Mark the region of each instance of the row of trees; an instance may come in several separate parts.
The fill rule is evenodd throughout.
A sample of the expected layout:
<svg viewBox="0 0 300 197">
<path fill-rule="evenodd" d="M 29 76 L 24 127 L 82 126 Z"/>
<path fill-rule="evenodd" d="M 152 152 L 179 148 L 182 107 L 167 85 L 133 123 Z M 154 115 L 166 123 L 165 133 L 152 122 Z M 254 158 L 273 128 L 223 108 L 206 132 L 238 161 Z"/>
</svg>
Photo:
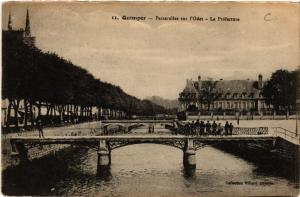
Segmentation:
<svg viewBox="0 0 300 197">
<path fill-rule="evenodd" d="M 80 107 L 80 109 L 91 109 L 91 107 L 97 107 L 106 108 L 123 111 L 130 115 L 132 114 L 141 115 L 153 115 L 159 113 L 166 113 L 165 109 L 147 100 L 141 100 L 127 94 L 119 87 L 94 78 L 90 73 L 53 53 L 45 53 L 35 47 L 24 44 L 19 34 L 4 31 L 3 36 L 2 95 L 2 99 L 8 99 L 9 105 L 8 117 L 10 117 L 10 108 L 14 109 L 16 118 L 19 108 L 20 101 L 24 99 L 25 114 L 29 119 L 32 114 L 33 105 L 37 107 L 40 114 L 41 106 L 47 106 L 47 115 L 54 109 L 65 109 L 66 106 Z"/>
</svg>

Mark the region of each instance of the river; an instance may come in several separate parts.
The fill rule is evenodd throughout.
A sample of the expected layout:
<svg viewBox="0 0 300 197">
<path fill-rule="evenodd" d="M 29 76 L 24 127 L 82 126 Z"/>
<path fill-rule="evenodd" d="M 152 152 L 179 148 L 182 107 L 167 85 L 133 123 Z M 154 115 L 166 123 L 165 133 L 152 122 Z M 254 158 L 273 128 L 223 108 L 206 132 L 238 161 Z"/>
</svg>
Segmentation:
<svg viewBox="0 0 300 197">
<path fill-rule="evenodd" d="M 207 146 L 197 151 L 196 159 L 197 167 L 194 176 L 187 176 L 184 171 L 182 161 L 182 151 L 173 147 L 163 145 L 149 144 L 139 144 L 126 146 L 112 151 L 112 163 L 109 175 L 101 176 L 96 176 L 97 166 L 97 153 L 95 149 L 90 149 L 86 147 L 76 147 L 61 151 L 54 156 L 50 156 L 8 169 L 3 172 L 3 193 L 7 195 L 66 195 L 89 196 L 205 196 L 216 195 L 220 196 L 245 195 L 259 196 L 270 195 L 295 195 L 299 193 L 295 183 L 287 178 L 280 176 L 272 175 L 265 166 L 263 170 L 259 170 L 260 166 L 228 153 L 210 146 Z"/>
</svg>

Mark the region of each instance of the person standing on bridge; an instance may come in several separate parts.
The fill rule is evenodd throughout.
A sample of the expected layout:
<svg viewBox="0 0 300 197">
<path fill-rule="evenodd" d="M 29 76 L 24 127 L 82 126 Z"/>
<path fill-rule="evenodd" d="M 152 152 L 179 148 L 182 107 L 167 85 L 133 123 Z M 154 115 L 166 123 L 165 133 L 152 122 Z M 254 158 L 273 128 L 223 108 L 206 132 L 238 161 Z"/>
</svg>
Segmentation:
<svg viewBox="0 0 300 197">
<path fill-rule="evenodd" d="M 196 130 L 194 121 L 192 121 L 191 126 L 191 130 L 190 134 L 192 137 L 195 133 L 195 128 Z"/>
<path fill-rule="evenodd" d="M 154 125 L 153 127 L 152 123 L 151 124 L 150 122 L 149 127 L 148 133 L 151 133 L 149 134 L 154 133 Z"/>
<path fill-rule="evenodd" d="M 175 119 L 173 122 L 174 134 L 177 135 L 178 133 L 178 129 L 177 122 Z"/>
<path fill-rule="evenodd" d="M 212 133 L 213 135 L 217 135 L 217 123 L 214 121 L 213 120 L 212 127 Z"/>
<path fill-rule="evenodd" d="M 185 135 L 189 135 L 190 133 L 190 131 L 191 127 L 190 122 L 187 122 L 185 126 Z"/>
<path fill-rule="evenodd" d="M 227 120 L 224 127 L 225 131 L 225 135 L 228 135 L 229 131 L 229 124 Z"/>
<path fill-rule="evenodd" d="M 232 135 L 233 133 L 233 124 L 231 122 L 229 125 L 229 135 Z"/>
<path fill-rule="evenodd" d="M 40 117 L 38 117 L 37 120 L 37 128 L 39 133 L 39 137 L 42 138 L 44 138 L 43 128 L 42 121 Z"/>
<path fill-rule="evenodd" d="M 195 132 L 198 137 L 200 134 L 200 124 L 199 119 L 198 119 L 195 124 Z"/>
<path fill-rule="evenodd" d="M 187 135 L 188 127 L 188 123 L 185 123 L 183 131 L 184 136 L 185 135 Z"/>
<path fill-rule="evenodd" d="M 223 128 L 221 124 L 222 123 L 218 123 L 217 130 L 217 134 L 219 135 L 223 135 Z"/>
<path fill-rule="evenodd" d="M 204 121 L 201 121 L 200 124 L 200 135 L 204 135 L 205 133 L 205 125 Z"/>
<path fill-rule="evenodd" d="M 206 126 L 206 131 L 207 135 L 210 135 L 211 133 L 211 125 L 209 121 L 208 120 L 205 126 Z"/>
</svg>

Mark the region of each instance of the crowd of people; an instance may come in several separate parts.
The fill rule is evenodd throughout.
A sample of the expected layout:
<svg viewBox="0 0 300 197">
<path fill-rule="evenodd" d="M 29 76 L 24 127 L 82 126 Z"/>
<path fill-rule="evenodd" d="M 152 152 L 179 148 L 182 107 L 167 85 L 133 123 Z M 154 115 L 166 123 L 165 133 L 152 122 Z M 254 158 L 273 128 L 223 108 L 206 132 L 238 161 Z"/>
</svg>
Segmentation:
<svg viewBox="0 0 300 197">
<path fill-rule="evenodd" d="M 233 131 L 233 124 L 226 121 L 225 125 L 224 126 L 220 123 L 218 123 L 215 121 L 214 120 L 211 124 L 210 121 L 208 121 L 206 122 L 197 120 L 197 121 L 188 122 L 184 125 L 183 126 L 181 130 L 182 133 L 180 134 L 196 136 L 205 135 L 232 135 Z M 177 134 L 178 132 L 174 133 Z"/>
</svg>

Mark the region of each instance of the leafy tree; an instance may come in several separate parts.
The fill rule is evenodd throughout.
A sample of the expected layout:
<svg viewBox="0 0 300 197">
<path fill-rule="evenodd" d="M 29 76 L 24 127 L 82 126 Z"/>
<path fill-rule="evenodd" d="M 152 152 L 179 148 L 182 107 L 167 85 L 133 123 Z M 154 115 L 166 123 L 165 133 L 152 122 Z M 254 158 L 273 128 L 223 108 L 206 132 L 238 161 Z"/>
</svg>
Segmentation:
<svg viewBox="0 0 300 197">
<path fill-rule="evenodd" d="M 2 83 L 2 99 L 9 99 L 11 105 L 15 110 L 15 116 L 17 119 L 18 108 L 18 104 L 22 98 L 28 103 L 32 116 L 32 106 L 35 105 L 40 108 L 42 102 L 47 104 L 49 113 L 52 113 L 52 108 L 58 108 L 61 115 L 65 109 L 66 105 L 80 106 L 82 108 L 90 109 L 92 106 L 125 111 L 130 114 L 143 115 L 153 115 L 157 113 L 166 113 L 167 111 L 162 107 L 154 104 L 149 101 L 143 101 L 125 93 L 120 87 L 107 83 L 95 78 L 92 74 L 53 53 L 46 53 L 34 47 L 30 47 L 24 44 L 19 33 L 3 31 L 3 46 Z"/>
<path fill-rule="evenodd" d="M 252 84 L 253 88 L 258 89 L 259 89 L 259 85 L 258 81 L 253 82 L 253 86 Z"/>
<path fill-rule="evenodd" d="M 266 102 L 273 105 L 276 110 L 285 109 L 289 110 L 290 109 L 295 107 L 296 99 L 296 82 L 297 76 L 299 73 L 299 71 L 290 72 L 286 70 L 278 70 L 271 74 L 272 75 L 269 81 L 267 81 L 267 82 L 263 88 L 262 95 L 266 98 Z"/>
</svg>

